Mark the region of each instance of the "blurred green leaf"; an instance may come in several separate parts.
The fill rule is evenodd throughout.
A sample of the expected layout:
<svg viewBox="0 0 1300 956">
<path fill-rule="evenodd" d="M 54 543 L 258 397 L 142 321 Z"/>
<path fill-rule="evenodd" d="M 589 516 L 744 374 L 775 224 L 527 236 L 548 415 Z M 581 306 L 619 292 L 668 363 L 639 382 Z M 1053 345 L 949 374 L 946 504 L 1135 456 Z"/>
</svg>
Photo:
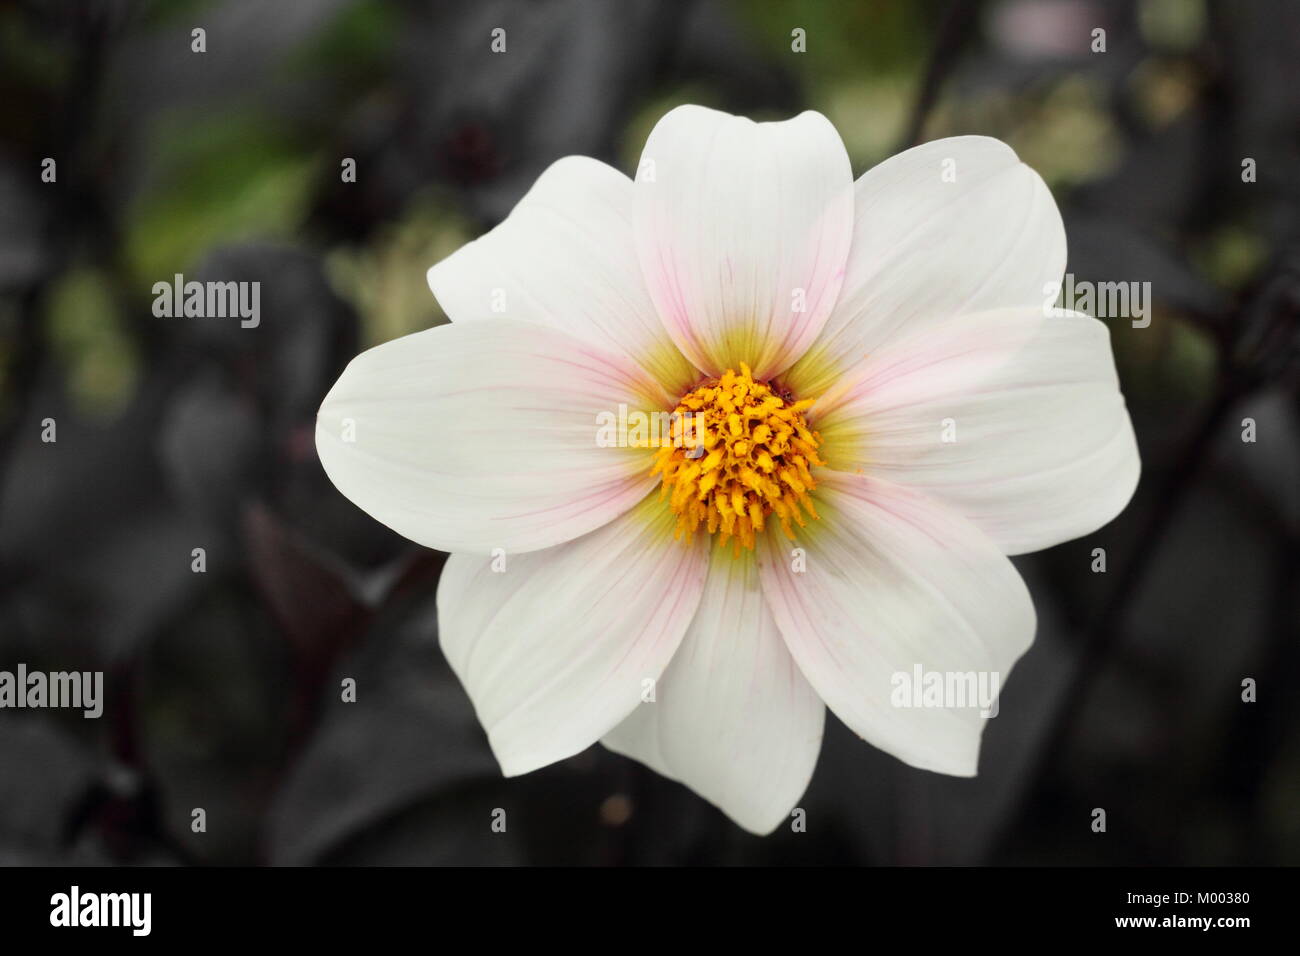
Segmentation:
<svg viewBox="0 0 1300 956">
<path fill-rule="evenodd" d="M 49 308 L 49 332 L 52 350 L 58 362 L 65 370 L 69 398 L 77 410 L 91 416 L 112 417 L 123 409 L 132 396 L 139 373 L 138 359 L 130 342 L 118 323 L 113 297 L 107 279 L 100 273 L 87 269 L 69 272 L 61 276 L 51 290 Z"/>
<path fill-rule="evenodd" d="M 146 285 L 193 267 L 202 253 L 213 245 L 259 238 L 273 239 L 293 236 L 304 217 L 317 162 L 285 137 L 268 119 L 235 113 L 217 120 L 203 116 L 159 131 L 157 182 L 131 205 L 126 218 L 126 256 L 135 280 Z"/>
</svg>

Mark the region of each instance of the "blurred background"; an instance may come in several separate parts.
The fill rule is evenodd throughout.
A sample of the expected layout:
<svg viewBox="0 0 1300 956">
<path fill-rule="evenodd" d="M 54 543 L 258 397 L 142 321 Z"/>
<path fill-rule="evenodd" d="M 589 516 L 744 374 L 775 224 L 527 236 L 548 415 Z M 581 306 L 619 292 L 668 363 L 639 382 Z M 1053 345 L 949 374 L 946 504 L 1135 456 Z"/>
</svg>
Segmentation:
<svg viewBox="0 0 1300 956">
<path fill-rule="evenodd" d="M 107 702 L 99 721 L 68 711 L 0 711 L 0 863 L 9 864 L 1300 864 L 1300 420 L 1300 5 L 1290 0 L 994 0 L 983 2 L 614 0 L 0 0 L 0 669 L 104 670 Z M 1145 466 L 1137 497 L 1116 522 L 1084 539 L 1017 560 L 1039 608 L 1039 639 L 1011 678 L 986 736 L 979 778 L 959 781 L 911 769 L 859 741 L 828 714 L 825 747 L 806 798 L 807 833 L 750 837 L 689 791 L 599 747 L 527 777 L 502 780 L 466 697 L 437 649 L 434 591 L 444 556 L 407 543 L 352 506 L 327 481 L 313 451 L 314 409 L 346 362 L 363 348 L 446 320 L 424 283 L 426 267 L 498 222 L 553 159 L 578 152 L 631 171 L 654 120 L 683 101 L 769 119 L 820 109 L 843 135 L 857 174 L 911 143 L 966 132 L 1001 137 L 1046 179 L 1064 213 L 1075 279 L 1151 282 L 1155 308 L 1149 328 L 1109 323 Z M 261 325 L 155 318 L 151 287 L 174 276 L 261 281 Z M 357 702 L 339 702 L 342 678 L 357 679 Z M 507 30 L 507 53 L 489 52 L 493 28 Z M 507 833 L 489 831 L 495 807 L 508 810 Z M 1092 832 L 1092 808 L 1107 810 L 1107 833 Z M 206 810 L 207 833 L 191 832 L 192 809 Z M 339 181 L 345 157 L 356 159 L 356 183 Z M 57 421 L 57 443 L 41 442 L 43 419 Z M 1096 547 L 1107 549 L 1107 573 L 1091 572 Z M 193 28 L 206 30 L 206 53 L 191 52 Z M 206 573 L 191 571 L 193 548 L 206 549 Z M 1242 159 L 1256 160 L 1256 182 L 1242 182 Z M 57 180 L 42 182 L 44 158 L 56 159 Z M 1242 702 L 1244 679 L 1257 681 L 1257 701 Z"/>
</svg>

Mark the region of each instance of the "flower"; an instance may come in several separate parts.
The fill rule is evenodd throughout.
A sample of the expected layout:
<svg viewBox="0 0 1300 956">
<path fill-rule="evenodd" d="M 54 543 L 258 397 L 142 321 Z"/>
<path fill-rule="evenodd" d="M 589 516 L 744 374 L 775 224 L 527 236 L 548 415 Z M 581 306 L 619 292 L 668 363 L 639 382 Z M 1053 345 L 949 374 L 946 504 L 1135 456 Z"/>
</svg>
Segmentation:
<svg viewBox="0 0 1300 956">
<path fill-rule="evenodd" d="M 450 552 L 438 593 L 441 647 L 471 698 L 504 773 L 521 775 L 601 743 L 689 786 L 750 832 L 768 833 L 787 817 L 807 786 L 819 752 L 826 706 L 865 740 L 919 769 L 973 776 L 987 710 L 944 697 L 927 706 L 898 706 L 898 675 L 1005 675 L 1031 642 L 1036 620 L 1029 593 L 1007 556 L 1048 547 L 1099 528 L 1122 510 L 1136 486 L 1140 462 L 1104 325 L 1083 314 L 1049 308 L 1067 258 L 1063 225 L 1047 187 L 1004 143 L 972 136 L 940 140 L 901 153 L 854 180 L 836 129 L 817 112 L 767 124 L 687 105 L 663 116 L 649 137 L 634 181 L 595 160 L 569 156 L 550 166 L 502 224 L 430 269 L 428 283 L 453 322 L 381 345 L 356 357 L 324 400 L 318 416 L 317 452 L 335 486 L 374 517 L 415 542 Z M 658 437 L 632 420 L 640 410 L 671 416 Z"/>
</svg>

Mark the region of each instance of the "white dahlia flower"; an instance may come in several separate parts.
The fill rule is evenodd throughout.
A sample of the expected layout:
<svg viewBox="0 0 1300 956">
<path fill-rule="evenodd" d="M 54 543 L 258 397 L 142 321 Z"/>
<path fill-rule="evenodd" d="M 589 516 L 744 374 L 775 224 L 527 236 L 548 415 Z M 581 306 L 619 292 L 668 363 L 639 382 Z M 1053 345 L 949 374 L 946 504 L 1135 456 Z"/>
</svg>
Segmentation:
<svg viewBox="0 0 1300 956">
<path fill-rule="evenodd" d="M 690 787 L 750 832 L 768 833 L 786 818 L 808 785 L 821 745 L 825 706 L 865 740 L 913 766 L 947 774 L 975 775 L 987 707 L 941 695 L 901 707 L 895 693 L 901 674 L 988 675 L 1003 679 L 1033 639 L 1036 613 L 1009 555 L 1042 549 L 1097 529 L 1122 511 L 1137 483 L 1140 462 L 1104 325 L 1089 316 L 1049 307 L 1067 258 L 1062 221 L 1046 185 L 1002 142 L 980 136 L 943 139 L 899 154 L 854 180 L 836 129 L 817 112 L 765 124 L 690 105 L 668 112 L 651 133 L 634 181 L 592 158 L 565 157 L 548 169 L 502 224 L 430 269 L 429 284 L 452 322 L 372 348 L 352 362 L 321 404 L 315 443 L 331 481 L 363 510 L 415 543 L 450 552 L 438 592 L 440 644 L 473 703 L 505 775 L 524 774 L 600 743 Z"/>
</svg>

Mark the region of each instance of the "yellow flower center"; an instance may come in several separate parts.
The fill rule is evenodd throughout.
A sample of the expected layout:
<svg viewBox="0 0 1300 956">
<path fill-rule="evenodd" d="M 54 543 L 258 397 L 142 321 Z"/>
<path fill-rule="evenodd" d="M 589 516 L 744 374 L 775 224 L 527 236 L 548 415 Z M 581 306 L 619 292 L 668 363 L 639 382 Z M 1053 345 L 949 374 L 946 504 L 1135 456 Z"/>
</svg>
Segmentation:
<svg viewBox="0 0 1300 956">
<path fill-rule="evenodd" d="M 677 518 L 675 536 L 689 541 L 702 525 L 709 534 L 720 533 L 720 546 L 731 540 L 735 556 L 742 546 L 753 549 L 756 532 L 762 532 L 770 516 L 775 515 L 787 537 L 796 537 L 792 525 L 805 526 L 801 508 L 814 518 L 818 517 L 809 493 L 816 485 L 810 468 L 826 464 L 816 455 L 821 437 L 809 428 L 803 414 L 813 400 L 789 401 L 768 383 L 756 382 L 743 362 L 739 374 L 729 369 L 718 379 L 703 383 L 682 398 L 671 418 L 670 442 L 656 453 L 652 474 L 662 474 L 661 495 Z"/>
</svg>

